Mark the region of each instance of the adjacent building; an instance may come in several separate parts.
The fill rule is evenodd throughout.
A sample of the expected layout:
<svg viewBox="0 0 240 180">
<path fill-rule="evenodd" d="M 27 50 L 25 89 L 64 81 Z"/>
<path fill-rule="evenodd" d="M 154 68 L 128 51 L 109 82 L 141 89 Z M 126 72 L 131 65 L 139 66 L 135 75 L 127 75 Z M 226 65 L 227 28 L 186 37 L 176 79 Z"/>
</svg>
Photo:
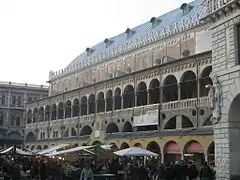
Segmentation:
<svg viewBox="0 0 240 180">
<path fill-rule="evenodd" d="M 217 175 L 217 179 L 239 179 L 240 171 L 238 164 L 240 149 L 238 139 L 240 132 L 239 121 L 240 93 L 239 28 L 240 16 L 238 0 L 196 0 L 188 4 L 184 3 L 176 9 L 159 17 L 153 17 L 147 22 L 134 28 L 128 28 L 123 33 L 111 38 L 106 38 L 98 44 L 88 48 L 74 60 L 64 69 L 57 72 L 50 72 L 49 81 L 49 97 L 27 104 L 26 126 L 25 133 L 26 146 L 32 149 L 42 149 L 52 145 L 69 142 L 76 146 L 81 145 L 101 143 L 112 144 L 119 149 L 134 146 L 146 148 L 159 154 L 163 163 L 183 159 L 194 158 L 198 166 L 204 160 L 213 160 L 215 155 Z"/>
<path fill-rule="evenodd" d="M 24 139 L 25 117 L 25 103 L 34 101 L 48 96 L 48 87 L 41 85 L 37 85 L 25 84 L 9 82 L 0 82 L 0 143 L 1 147 L 8 146 L 15 144 L 23 144 Z"/>
</svg>

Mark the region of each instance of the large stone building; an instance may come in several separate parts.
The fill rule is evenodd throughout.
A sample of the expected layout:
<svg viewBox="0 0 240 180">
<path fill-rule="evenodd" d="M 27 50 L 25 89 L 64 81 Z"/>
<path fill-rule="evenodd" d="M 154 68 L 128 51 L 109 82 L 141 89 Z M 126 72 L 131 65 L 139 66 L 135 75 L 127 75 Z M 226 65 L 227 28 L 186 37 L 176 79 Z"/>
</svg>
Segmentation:
<svg viewBox="0 0 240 180">
<path fill-rule="evenodd" d="M 159 17 L 152 17 L 148 22 L 132 29 L 128 28 L 125 32 L 112 38 L 108 38 L 96 45 L 88 48 L 64 69 L 57 72 L 51 72 L 49 78 L 49 97 L 34 102 L 27 105 L 26 145 L 32 149 L 42 149 L 54 144 L 68 142 L 77 145 L 100 143 L 113 144 L 120 148 L 125 148 L 129 146 L 137 146 L 149 149 L 160 154 L 162 162 L 193 157 L 198 164 L 203 160 L 213 159 L 215 154 L 217 169 L 217 179 L 239 178 L 240 170 L 238 163 L 240 159 L 240 147 L 237 141 L 240 130 L 238 119 L 240 115 L 239 108 L 240 104 L 239 63 L 239 44 L 240 22 L 239 4 L 238 0 L 197 0 L 188 4 L 183 4 L 173 11 Z"/>
<path fill-rule="evenodd" d="M 25 103 L 44 98 L 44 97 L 48 96 L 48 87 L 44 86 L 9 82 L 0 82 L 0 147 L 9 146 L 15 144 L 22 144 L 24 139 L 25 117 Z"/>
</svg>

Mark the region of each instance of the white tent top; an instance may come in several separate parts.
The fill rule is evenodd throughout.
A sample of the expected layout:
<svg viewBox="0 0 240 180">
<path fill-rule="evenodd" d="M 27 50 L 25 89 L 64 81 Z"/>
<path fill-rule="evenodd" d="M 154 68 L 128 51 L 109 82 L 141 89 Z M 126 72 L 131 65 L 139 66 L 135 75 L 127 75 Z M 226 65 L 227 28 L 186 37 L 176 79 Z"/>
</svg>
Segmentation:
<svg viewBox="0 0 240 180">
<path fill-rule="evenodd" d="M 22 150 L 18 148 L 16 148 L 16 154 L 22 155 L 25 156 L 30 156 L 34 154 L 34 153 L 29 151 L 29 152 Z"/>
<path fill-rule="evenodd" d="M 130 156 L 134 157 L 141 156 L 158 156 L 158 154 L 152 152 L 145 149 L 140 148 L 136 147 L 132 147 L 118 151 L 114 152 L 116 155 L 121 156 Z"/>
<path fill-rule="evenodd" d="M 44 154 L 47 156 L 54 156 L 58 155 L 71 153 L 79 151 L 86 149 L 89 149 L 93 147 L 94 146 L 80 146 L 78 147 L 77 147 L 70 149 L 56 152 L 52 153 Z"/>
<path fill-rule="evenodd" d="M 69 144 L 62 144 L 55 146 L 38 152 L 36 153 L 39 155 L 43 155 L 51 153 L 59 149 L 69 146 Z"/>
<path fill-rule="evenodd" d="M 30 156 L 34 154 L 35 153 L 28 151 L 30 152 L 22 150 L 18 148 L 16 148 L 16 154 L 22 155 L 25 156 Z M 0 152 L 0 154 L 5 154 L 9 153 L 14 150 L 14 149 L 13 145 L 12 147 L 10 147 Z"/>
<path fill-rule="evenodd" d="M 9 152 L 14 149 L 13 148 L 13 147 L 14 146 L 10 147 L 1 151 L 0 154 L 4 154 Z"/>
</svg>

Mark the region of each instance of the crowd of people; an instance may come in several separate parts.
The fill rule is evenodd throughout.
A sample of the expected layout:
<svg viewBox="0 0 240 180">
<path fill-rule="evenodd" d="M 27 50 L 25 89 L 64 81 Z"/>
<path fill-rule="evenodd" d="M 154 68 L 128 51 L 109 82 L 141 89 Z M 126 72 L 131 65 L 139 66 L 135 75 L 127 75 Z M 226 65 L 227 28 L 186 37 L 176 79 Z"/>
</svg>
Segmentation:
<svg viewBox="0 0 240 180">
<path fill-rule="evenodd" d="M 137 158 L 133 159 L 126 158 L 109 160 L 104 161 L 102 160 L 98 161 L 97 159 L 85 160 L 80 158 L 74 161 L 70 161 L 62 160 L 57 158 L 53 159 L 42 157 L 15 158 L 11 159 L 1 157 L 0 161 L 1 173 L 0 179 L 7 180 L 7 179 L 14 180 L 102 180 L 107 177 L 103 175 L 113 175 L 107 178 L 113 180 L 196 180 L 215 180 L 215 175 L 214 170 L 205 162 L 199 169 L 195 166 L 194 162 L 190 161 L 176 161 L 176 162 L 164 165 L 155 160 L 149 160 L 146 162 L 142 159 Z"/>
</svg>

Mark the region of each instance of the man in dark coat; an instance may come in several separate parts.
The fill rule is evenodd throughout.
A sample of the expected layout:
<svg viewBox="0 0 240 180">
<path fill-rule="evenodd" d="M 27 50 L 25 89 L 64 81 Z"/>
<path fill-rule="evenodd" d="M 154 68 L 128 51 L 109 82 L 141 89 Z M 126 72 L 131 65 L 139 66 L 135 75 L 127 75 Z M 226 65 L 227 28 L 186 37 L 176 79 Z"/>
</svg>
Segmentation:
<svg viewBox="0 0 240 180">
<path fill-rule="evenodd" d="M 20 180 L 21 176 L 21 171 L 19 163 L 19 160 L 15 160 L 12 166 L 11 173 L 11 180 Z"/>
</svg>

